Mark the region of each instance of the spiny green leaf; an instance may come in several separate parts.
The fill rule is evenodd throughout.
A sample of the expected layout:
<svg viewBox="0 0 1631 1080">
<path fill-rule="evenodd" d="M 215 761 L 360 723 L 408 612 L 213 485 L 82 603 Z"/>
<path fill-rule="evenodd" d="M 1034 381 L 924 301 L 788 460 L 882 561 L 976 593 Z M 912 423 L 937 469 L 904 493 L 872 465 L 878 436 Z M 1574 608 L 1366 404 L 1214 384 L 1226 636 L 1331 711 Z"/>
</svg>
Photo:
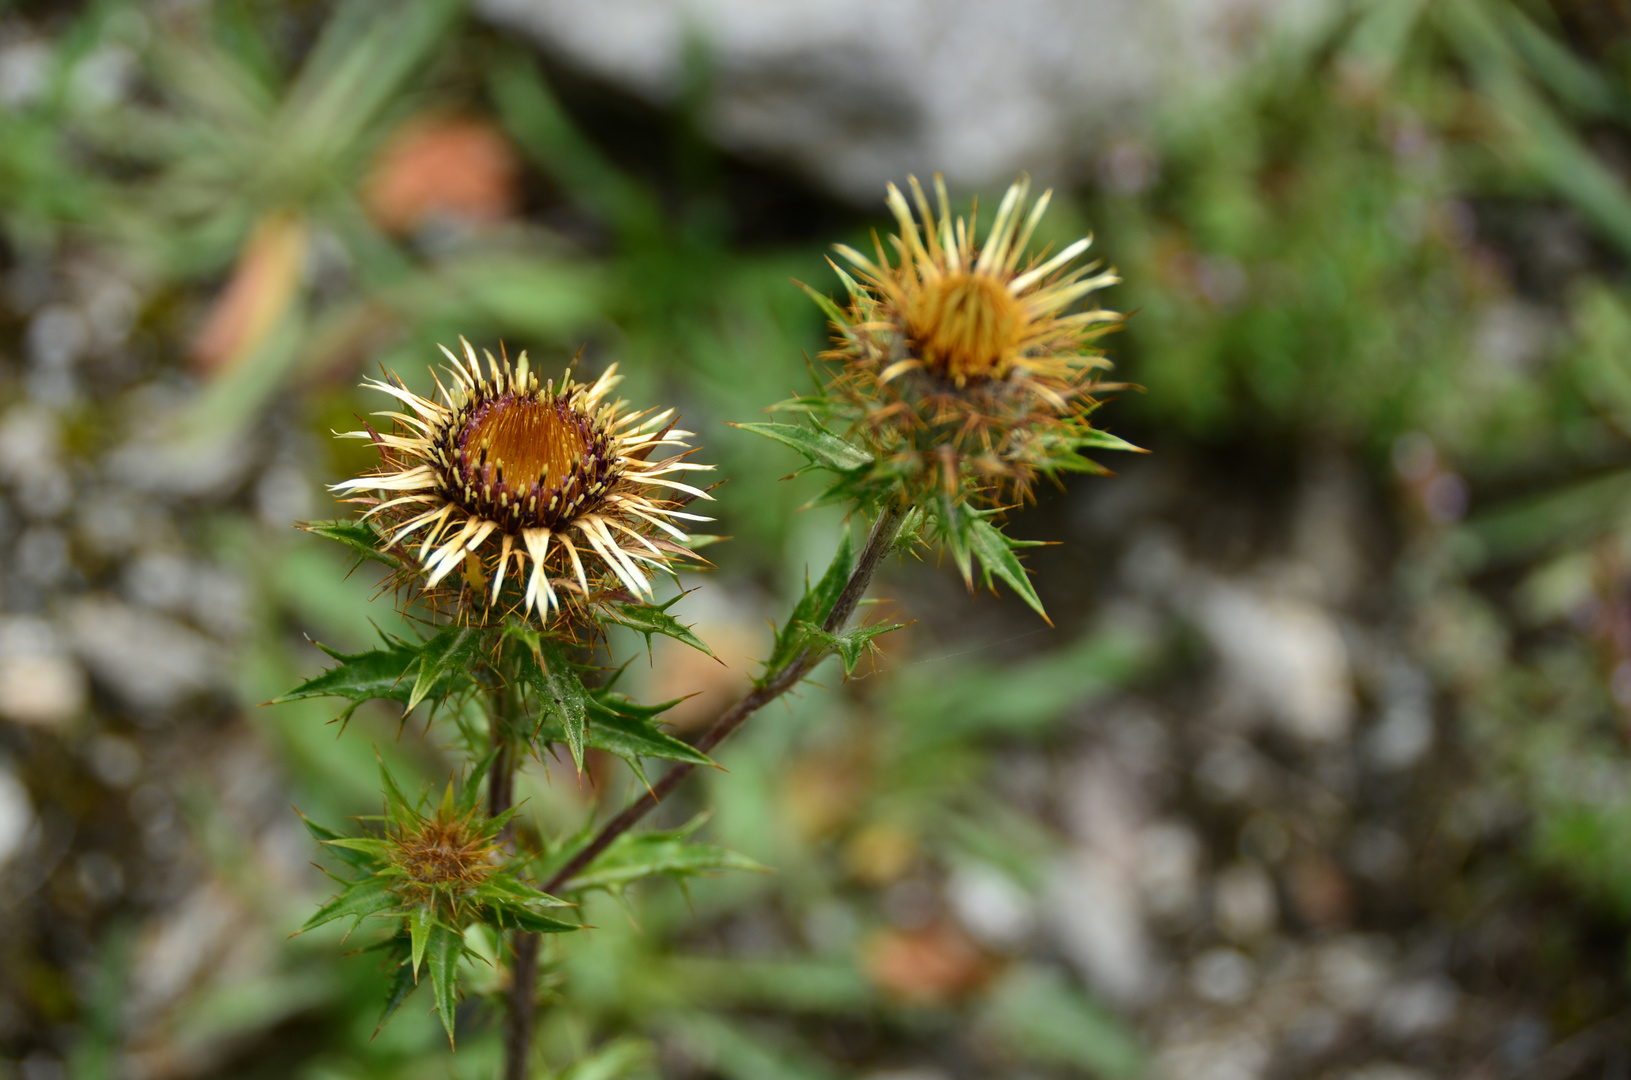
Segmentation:
<svg viewBox="0 0 1631 1080">
<path fill-rule="evenodd" d="M 437 922 L 431 928 L 426 950 L 437 1009 L 452 1046 L 454 1042 L 454 1030 L 457 987 L 457 966 L 464 950 L 462 937 L 454 930 Z"/>
<path fill-rule="evenodd" d="M 379 839 L 351 837 L 337 837 L 323 842 L 329 847 L 346 850 L 367 856 L 375 863 L 385 860 L 388 854 L 388 845 Z"/>
<path fill-rule="evenodd" d="M 411 968 L 416 980 L 431 932 L 435 924 L 433 908 L 428 904 L 424 904 L 410 912 L 408 920 L 411 945 Z"/>
<path fill-rule="evenodd" d="M 591 692 L 591 706 L 598 712 L 609 712 L 624 716 L 628 716 L 646 720 L 654 718 L 682 703 L 687 698 L 677 698 L 651 705 L 640 704 L 620 694 L 609 692 L 605 686 Z"/>
<path fill-rule="evenodd" d="M 579 924 L 555 919 L 524 907 L 514 906 L 510 907 L 487 909 L 490 921 L 499 929 L 518 929 L 529 932 L 540 933 L 556 933 L 569 932 L 585 929 Z"/>
<path fill-rule="evenodd" d="M 469 680 L 471 670 L 485 643 L 486 633 L 476 628 L 454 625 L 445 628 L 421 646 L 418 675 L 406 704 L 409 712 L 430 695 L 445 696 L 456 682 Z"/>
<path fill-rule="evenodd" d="M 714 656 L 708 646 L 688 628 L 666 612 L 668 608 L 682 597 L 675 597 L 663 605 L 627 604 L 615 605 L 610 613 L 613 620 L 642 634 L 650 650 L 653 634 L 660 634 L 677 640 L 709 656 Z"/>
<path fill-rule="evenodd" d="M 538 722 L 540 730 L 549 720 L 555 723 L 578 771 L 583 769 L 583 750 L 591 698 L 578 676 L 574 667 L 559 644 L 547 640 L 539 643 L 536 662 L 527 666 L 527 673 L 534 688 L 542 697 L 542 706 Z"/>
<path fill-rule="evenodd" d="M 321 908 L 303 925 L 302 932 L 341 918 L 359 919 L 397 907 L 399 898 L 387 889 L 386 882 L 376 877 L 366 877 L 348 886 L 337 896 Z"/>
<path fill-rule="evenodd" d="M 386 767 L 384 761 L 376 753 L 381 789 L 386 801 L 387 819 L 398 826 L 411 824 L 417 816 L 414 803 L 410 802 Z"/>
<path fill-rule="evenodd" d="M 337 857 L 350 866 L 361 869 L 375 864 L 376 860 L 364 853 L 348 849 L 342 846 L 337 847 L 330 845 L 335 852 Z M 326 843 L 337 840 L 346 839 L 343 835 L 314 822 L 300 813 L 301 820 L 313 837 L 321 843 Z"/>
<path fill-rule="evenodd" d="M 713 765 L 709 757 L 688 744 L 658 729 L 651 721 L 597 708 L 588 735 L 589 746 L 618 755 L 634 766 L 637 758 L 659 758 L 701 765 Z"/>
<path fill-rule="evenodd" d="M 799 426 L 771 423 L 746 423 L 732 425 L 792 447 L 813 464 L 844 473 L 854 472 L 874 463 L 873 455 L 828 432 Z"/>
<path fill-rule="evenodd" d="M 827 316 L 833 328 L 844 335 L 845 339 L 854 340 L 854 331 L 848 318 L 831 298 L 815 289 L 801 282 L 795 282 L 816 303 Z"/>
<path fill-rule="evenodd" d="M 1108 432 L 1097 429 L 1090 429 L 1073 441 L 1081 448 L 1107 449 L 1143 453 L 1147 451 Z"/>
<path fill-rule="evenodd" d="M 1013 541 L 982 517 L 972 517 L 969 523 L 969 546 L 980 561 L 983 569 L 983 584 L 989 585 L 993 575 L 1001 579 L 1045 620 L 1051 623 L 1024 570 L 1014 553 L 1015 548 L 1033 546 L 1034 542 Z"/>
<path fill-rule="evenodd" d="M 377 1021 L 373 1036 L 377 1036 L 400 1005 L 410 995 L 417 985 L 414 968 L 411 964 L 403 963 L 398 965 L 393 973 L 391 983 L 388 989 L 383 1009 Z"/>
<path fill-rule="evenodd" d="M 500 905 L 531 904 L 542 904 L 546 906 L 570 906 L 568 902 L 527 886 L 506 872 L 498 872 L 482 882 L 471 894 L 476 899 L 486 903 Z"/>
<path fill-rule="evenodd" d="M 854 567 L 853 539 L 848 528 L 841 531 L 839 547 L 822 578 L 814 590 L 815 604 L 812 621 L 817 623 L 824 622 L 838 599 Z"/>
<path fill-rule="evenodd" d="M 479 804 L 481 797 L 481 783 L 500 750 L 495 746 L 480 760 L 473 765 L 460 788 L 457 803 L 457 809 L 462 814 L 469 814 Z"/>
<path fill-rule="evenodd" d="M 276 704 L 302 699 L 327 696 L 340 697 L 356 702 L 379 699 L 407 702 L 413 685 L 406 680 L 407 671 L 420 659 L 418 650 L 410 646 L 398 645 L 390 648 L 348 655 L 325 649 L 334 658 L 341 661 L 340 665 L 329 670 L 270 702 Z"/>
<path fill-rule="evenodd" d="M 822 626 L 847 582 L 854 565 L 853 541 L 848 528 L 841 531 L 839 548 L 820 581 L 813 587 L 808 586 L 777 638 L 762 679 L 766 679 L 793 661 L 808 643 L 806 628 Z"/>
<path fill-rule="evenodd" d="M 352 549 L 365 559 L 376 561 L 396 569 L 401 567 L 401 561 L 382 549 L 384 538 L 370 523 L 352 520 L 338 520 L 306 523 L 300 526 L 304 531 L 339 542 Z"/>
<path fill-rule="evenodd" d="M 598 889 L 617 891 L 640 879 L 656 875 L 682 878 L 731 870 L 768 872 L 765 867 L 748 857 L 718 846 L 690 843 L 685 839 L 702 824 L 707 815 L 700 815 L 677 830 L 624 834 L 569 883 L 571 891 Z"/>
<path fill-rule="evenodd" d="M 837 653 L 842 661 L 846 675 L 852 674 L 863 653 L 869 649 L 876 649 L 873 639 L 893 630 L 901 628 L 903 624 L 889 623 L 857 628 L 838 635 L 829 634 L 816 627 L 807 626 L 806 631 L 811 640 Z"/>
</svg>

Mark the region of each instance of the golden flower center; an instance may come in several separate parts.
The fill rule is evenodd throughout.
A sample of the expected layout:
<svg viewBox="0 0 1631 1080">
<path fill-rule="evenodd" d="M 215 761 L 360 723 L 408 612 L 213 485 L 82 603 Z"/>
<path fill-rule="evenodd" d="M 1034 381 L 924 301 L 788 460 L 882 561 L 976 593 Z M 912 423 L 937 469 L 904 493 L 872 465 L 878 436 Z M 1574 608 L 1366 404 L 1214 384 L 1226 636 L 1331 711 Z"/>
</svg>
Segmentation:
<svg viewBox="0 0 1631 1080">
<path fill-rule="evenodd" d="M 463 422 L 448 429 L 442 451 L 444 496 L 474 516 L 495 522 L 512 535 L 523 528 L 556 528 L 597 507 L 621 474 L 610 436 L 596 426 L 592 416 L 571 399 L 510 393 L 475 404 Z"/>
<path fill-rule="evenodd" d="M 503 477 L 512 487 L 536 481 L 545 486 L 558 487 L 568 475 L 577 470 L 590 443 L 582 425 L 570 421 L 556 403 L 529 398 L 501 399 L 471 417 L 465 442 L 466 459 L 477 462 L 495 479 Z"/>
<path fill-rule="evenodd" d="M 995 378 L 1006 375 L 1009 360 L 1021 343 L 1026 322 L 1024 308 L 999 279 L 985 273 L 972 272 L 949 275 L 926 284 L 910 298 L 905 315 L 909 333 L 926 368 L 961 385 L 970 379 Z"/>
</svg>

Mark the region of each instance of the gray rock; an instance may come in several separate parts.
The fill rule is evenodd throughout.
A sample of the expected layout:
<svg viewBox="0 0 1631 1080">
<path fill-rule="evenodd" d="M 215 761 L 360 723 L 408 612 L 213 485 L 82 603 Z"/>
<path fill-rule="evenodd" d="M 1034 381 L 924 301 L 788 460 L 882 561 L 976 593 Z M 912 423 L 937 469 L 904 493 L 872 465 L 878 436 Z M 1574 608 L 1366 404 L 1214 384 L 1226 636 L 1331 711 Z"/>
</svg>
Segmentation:
<svg viewBox="0 0 1631 1080">
<path fill-rule="evenodd" d="M 48 727 L 64 724 L 80 712 L 87 696 L 84 671 L 66 652 L 49 624 L 37 618 L 18 616 L 0 620 L 0 716 L 16 722 Z"/>
<path fill-rule="evenodd" d="M 221 685 L 224 668 L 217 650 L 206 638 L 161 615 L 134 609 L 110 598 L 94 597 L 77 601 L 69 611 L 67 622 L 73 646 L 94 675 L 133 707 L 157 712 L 171 708 L 187 698 Z"/>
<path fill-rule="evenodd" d="M 845 0 L 822 4 L 791 0 L 610 0 L 588 5 L 565 0 L 477 0 L 476 10 L 492 21 L 522 32 L 574 66 L 656 103 L 673 102 L 686 85 L 686 55 L 706 57 L 711 94 L 703 118 L 710 135 L 731 150 L 793 166 L 842 196 L 871 205 L 889 180 L 941 171 L 959 187 L 1004 183 L 1022 168 L 1050 178 L 1078 166 L 1095 138 L 1141 124 L 1159 98 L 1214 83 L 1260 49 L 1273 29 L 1305 26 L 1333 7 L 1327 0 L 991 0 Z"/>
</svg>

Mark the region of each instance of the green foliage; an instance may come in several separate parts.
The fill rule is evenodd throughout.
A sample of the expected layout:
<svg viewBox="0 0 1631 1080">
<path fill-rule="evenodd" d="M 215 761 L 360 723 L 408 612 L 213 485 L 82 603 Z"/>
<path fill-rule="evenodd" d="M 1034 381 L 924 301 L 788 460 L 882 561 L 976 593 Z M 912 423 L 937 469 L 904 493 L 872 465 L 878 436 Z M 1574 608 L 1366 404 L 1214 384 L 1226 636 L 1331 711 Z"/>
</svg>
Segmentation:
<svg viewBox="0 0 1631 1080">
<path fill-rule="evenodd" d="M 822 626 L 836 603 L 853 568 L 855 556 L 850 531 L 846 528 L 841 533 L 838 549 L 824 574 L 812 588 L 807 577 L 804 591 L 784 626 L 779 630 L 770 657 L 765 662 L 765 671 L 759 681 L 763 685 L 793 662 L 810 645 L 809 628 Z"/>
<path fill-rule="evenodd" d="M 768 873 L 766 868 L 754 860 L 721 847 L 689 841 L 709 816 L 704 812 L 677 829 L 623 834 L 568 883 L 567 891 L 576 894 L 597 890 L 620 893 L 636 881 L 659 876 L 682 882 L 690 878 L 734 870 Z"/>
<path fill-rule="evenodd" d="M 647 642 L 649 652 L 654 635 L 667 636 L 707 655 L 713 656 L 707 645 L 688 628 L 668 613 L 668 608 L 679 601 L 686 594 L 681 594 L 660 605 L 629 603 L 614 605 L 609 612 L 609 619 L 641 634 Z"/>
<path fill-rule="evenodd" d="M 521 658 L 522 678 L 537 696 L 538 712 L 534 727 L 534 738 L 539 739 L 546 726 L 567 745 L 576 769 L 581 772 L 583 768 L 583 752 L 591 698 L 561 643 L 542 638 L 533 631 L 517 630 L 529 647 Z"/>
<path fill-rule="evenodd" d="M 437 1009 L 451 1043 L 460 959 L 466 955 L 465 929 L 480 924 L 498 931 L 519 929 L 550 934 L 578 929 L 578 925 L 549 917 L 537 909 L 563 906 L 565 902 L 531 888 L 521 878 L 528 861 L 504 859 L 501 834 L 516 811 L 488 817 L 481 806 L 483 768 L 474 769 L 461 785 L 448 784 L 438 805 L 426 814 L 427 794 L 410 802 L 382 763 L 379 771 L 386 804 L 379 834 L 349 838 L 307 821 L 312 834 L 358 874 L 339 880 L 343 890 L 308 919 L 302 931 L 340 920 L 350 920 L 354 929 L 368 918 L 384 919 L 393 925 L 393 936 L 380 944 L 389 965 L 395 968 L 380 1025 L 393 1014 L 416 983 L 423 964 L 430 974 Z"/>
<path fill-rule="evenodd" d="M 576 769 L 582 772 L 584 747 L 610 752 L 625 761 L 643 785 L 646 781 L 641 759 L 657 758 L 707 765 L 711 759 L 658 728 L 656 718 L 679 702 L 675 701 L 645 707 L 615 692 L 610 682 L 592 690 L 584 685 L 581 666 L 572 661 L 562 643 L 520 626 L 507 627 L 505 635 L 523 644 L 516 659 L 520 681 L 535 701 L 530 739 L 541 747 L 553 743 L 566 744 Z M 642 605 L 622 605 L 617 616 L 627 615 L 636 629 L 645 626 L 683 641 L 691 635 L 661 608 Z"/>
<path fill-rule="evenodd" d="M 591 721 L 585 738 L 590 747 L 612 753 L 626 762 L 642 785 L 648 785 L 641 759 L 656 758 L 698 765 L 714 765 L 711 758 L 658 728 L 656 717 L 680 702 L 672 701 L 653 706 L 642 706 L 608 690 L 599 690 L 590 697 Z"/>
<path fill-rule="evenodd" d="M 852 675 L 863 654 L 876 651 L 875 638 L 896 629 L 900 629 L 902 624 L 890 623 L 880 623 L 856 628 L 836 635 L 828 633 L 819 626 L 802 624 L 802 633 L 811 645 L 836 653 L 840 657 L 846 675 Z"/>
<path fill-rule="evenodd" d="M 758 434 L 790 447 L 805 457 L 810 464 L 844 474 L 852 474 L 873 464 L 875 459 L 872 454 L 819 427 L 812 428 L 776 423 L 747 423 L 731 425 L 746 431 Z"/>
<path fill-rule="evenodd" d="M 306 531 L 342 544 L 349 548 L 362 560 L 379 562 L 393 569 L 401 568 L 401 561 L 383 549 L 384 538 L 371 522 L 352 520 L 338 520 L 307 523 L 301 527 Z"/>
<path fill-rule="evenodd" d="M 344 723 L 364 701 L 389 700 L 403 704 L 406 713 L 428 698 L 438 701 L 476 687 L 475 663 L 487 645 L 484 632 L 450 625 L 425 641 L 415 643 L 381 633 L 387 647 L 355 654 L 346 654 L 318 645 L 340 664 L 268 703 L 275 704 L 316 697 L 342 697 L 352 702 L 340 717 Z"/>
<path fill-rule="evenodd" d="M 945 499 L 935 508 L 934 531 L 951 553 L 955 564 L 969 587 L 973 585 L 973 560 L 977 559 L 981 568 L 981 584 L 990 587 L 994 576 L 1002 580 L 1034 610 L 1046 620 L 1046 612 L 1015 552 L 1026 547 L 1040 546 L 1040 542 L 1012 540 L 988 520 L 998 511 L 980 511 L 964 503 L 952 504 Z"/>
</svg>

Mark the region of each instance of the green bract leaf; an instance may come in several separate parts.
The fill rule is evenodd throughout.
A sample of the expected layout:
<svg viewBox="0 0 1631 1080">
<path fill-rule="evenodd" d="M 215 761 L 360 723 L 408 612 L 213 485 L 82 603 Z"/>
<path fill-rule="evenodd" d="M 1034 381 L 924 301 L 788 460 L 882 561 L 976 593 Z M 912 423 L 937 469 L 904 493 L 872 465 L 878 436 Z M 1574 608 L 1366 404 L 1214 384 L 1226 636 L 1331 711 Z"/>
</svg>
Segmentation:
<svg viewBox="0 0 1631 1080">
<path fill-rule="evenodd" d="M 409 912 L 408 921 L 411 946 L 411 968 L 416 981 L 419 968 L 435 922 L 433 909 L 428 903 Z"/>
<path fill-rule="evenodd" d="M 375 860 L 366 854 L 348 849 L 342 846 L 335 847 L 331 845 L 337 857 L 350 866 L 361 869 L 375 864 Z M 342 835 L 312 821 L 301 814 L 301 820 L 313 837 L 321 843 L 344 839 Z"/>
<path fill-rule="evenodd" d="M 440 923 L 436 923 L 430 928 L 427 953 L 437 1009 L 452 1046 L 454 1042 L 455 1009 L 457 990 L 457 964 L 464 951 L 463 939 L 458 932 Z"/>
<path fill-rule="evenodd" d="M 1001 579 L 1043 618 L 1051 623 L 1022 566 L 1013 552 L 1019 547 L 1034 546 L 1036 542 L 1013 541 L 982 517 L 972 517 L 969 521 L 969 546 L 981 562 L 983 570 L 982 584 L 990 585 L 993 574 Z"/>
<path fill-rule="evenodd" d="M 568 902 L 527 886 L 506 872 L 501 872 L 483 882 L 471 893 L 472 897 L 484 903 L 506 906 L 541 904 L 545 906 L 570 906 Z"/>
<path fill-rule="evenodd" d="M 801 282 L 797 282 L 800 288 L 811 297 L 829 319 L 831 326 L 849 340 L 854 341 L 854 331 L 849 320 L 845 314 L 830 297 Z"/>
<path fill-rule="evenodd" d="M 837 653 L 842 661 L 846 675 L 852 674 L 863 653 L 869 649 L 877 649 L 872 640 L 885 633 L 901 628 L 903 624 L 889 623 L 857 628 L 838 635 L 829 634 L 817 627 L 806 625 L 806 632 L 810 640 Z"/>
<path fill-rule="evenodd" d="M 1078 446 L 1082 448 L 1107 449 L 1143 453 L 1147 451 L 1108 432 L 1097 429 L 1090 429 L 1076 440 Z"/>
<path fill-rule="evenodd" d="M 376 699 L 394 700 L 405 703 L 409 700 L 412 684 L 406 680 L 407 671 L 419 660 L 418 648 L 397 642 L 389 648 L 348 655 L 324 649 L 342 663 L 270 702 L 276 704 L 308 698 L 329 696 L 345 698 L 355 703 Z"/>
<path fill-rule="evenodd" d="M 395 968 L 382 1011 L 373 1033 L 376 1037 L 394 1013 L 417 986 L 414 966 L 405 962 L 399 962 Z"/>
<path fill-rule="evenodd" d="M 622 715 L 602 707 L 596 709 L 588 737 L 590 746 L 616 755 L 628 763 L 642 782 L 646 782 L 640 758 L 660 758 L 702 765 L 713 765 L 709 757 L 688 744 L 658 729 L 652 721 L 639 717 Z"/>
<path fill-rule="evenodd" d="M 682 878 L 731 870 L 769 872 L 752 858 L 712 845 L 689 843 L 686 838 L 698 829 L 706 819 L 706 815 L 700 815 L 678 829 L 635 834 L 626 833 L 615 841 L 569 884 L 570 892 L 605 889 L 614 893 L 643 878 L 658 875 Z"/>
<path fill-rule="evenodd" d="M 552 721 L 567 746 L 577 770 L 581 773 L 583 766 L 583 750 L 591 698 L 560 645 L 547 639 L 536 642 L 536 653 L 524 669 L 531 685 L 541 698 L 541 709 L 537 723 L 539 732 Z"/>
<path fill-rule="evenodd" d="M 714 656 L 708 646 L 688 628 L 666 612 L 668 608 L 682 597 L 675 597 L 663 605 L 627 604 L 614 605 L 611 610 L 611 619 L 644 635 L 650 650 L 653 634 L 660 634 L 674 639 L 708 655 Z"/>
<path fill-rule="evenodd" d="M 854 446 L 829 432 L 799 426 L 770 423 L 746 423 L 732 425 L 779 442 L 796 450 L 813 464 L 844 473 L 854 472 L 872 464 L 875 459 L 869 452 Z"/>
<path fill-rule="evenodd" d="M 396 895 L 388 890 L 386 881 L 376 877 L 366 877 L 349 885 L 337 896 L 322 907 L 302 926 L 302 932 L 341 918 L 353 918 L 359 921 L 364 917 L 389 910 L 397 906 L 399 901 Z"/>
<path fill-rule="evenodd" d="M 479 629 L 454 625 L 445 628 L 421 646 L 418 674 L 405 708 L 410 711 L 429 696 L 445 697 L 456 683 L 470 680 L 470 672 L 485 643 L 486 635 Z"/>
<path fill-rule="evenodd" d="M 517 929 L 534 933 L 556 933 L 576 931 L 585 928 L 579 924 L 555 919 L 524 907 L 512 907 L 496 910 L 502 913 L 495 921 L 501 929 Z"/>
<path fill-rule="evenodd" d="M 330 847 L 347 850 L 361 854 L 376 864 L 386 858 L 388 849 L 384 841 L 367 838 L 340 837 L 323 842 Z"/>
<path fill-rule="evenodd" d="M 376 561 L 396 569 L 401 568 L 401 561 L 382 549 L 384 538 L 370 523 L 352 520 L 338 520 L 306 523 L 300 527 L 306 531 L 344 544 L 365 559 Z"/>
<path fill-rule="evenodd" d="M 854 565 L 853 541 L 847 528 L 841 532 L 839 548 L 820 581 L 813 587 L 808 585 L 786 624 L 778 634 L 770 659 L 765 663 L 766 670 L 761 679 L 767 679 L 793 661 L 808 644 L 807 627 L 821 627 L 843 590 Z"/>
</svg>

